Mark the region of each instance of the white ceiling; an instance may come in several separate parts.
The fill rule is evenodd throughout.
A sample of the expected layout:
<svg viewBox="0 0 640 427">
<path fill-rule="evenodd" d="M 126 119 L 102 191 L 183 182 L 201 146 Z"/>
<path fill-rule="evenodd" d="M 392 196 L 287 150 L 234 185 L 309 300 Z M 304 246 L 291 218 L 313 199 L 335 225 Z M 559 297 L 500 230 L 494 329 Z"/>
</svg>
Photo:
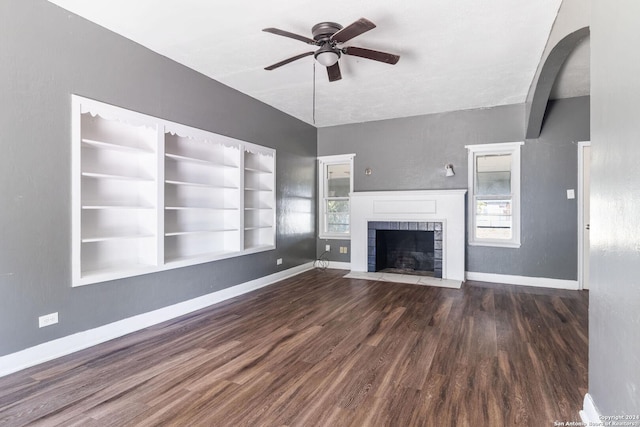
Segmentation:
<svg viewBox="0 0 640 427">
<path fill-rule="evenodd" d="M 391 2 L 387 0 L 325 1 L 293 0 L 135 0 L 49 0 L 54 3 L 280 110 L 318 127 L 524 102 L 562 0 L 412 0 Z M 344 44 L 400 54 L 401 58 L 396 66 L 350 56 L 340 58 L 343 79 L 329 84 L 324 67 L 316 65 L 315 120 L 313 107 L 314 91 L 313 81 L 314 59 L 310 56 L 272 71 L 264 71 L 265 66 L 312 49 L 302 42 L 262 32 L 262 28 L 273 27 L 311 37 L 311 27 L 318 22 L 333 21 L 346 26 L 362 16 L 373 21 L 378 27 Z"/>
</svg>

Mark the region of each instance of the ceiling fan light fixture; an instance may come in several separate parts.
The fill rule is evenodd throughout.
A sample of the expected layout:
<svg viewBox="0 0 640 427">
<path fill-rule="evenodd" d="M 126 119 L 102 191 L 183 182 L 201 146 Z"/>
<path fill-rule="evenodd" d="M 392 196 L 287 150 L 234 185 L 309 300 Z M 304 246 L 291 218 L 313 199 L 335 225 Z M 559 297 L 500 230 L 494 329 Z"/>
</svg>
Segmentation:
<svg viewBox="0 0 640 427">
<path fill-rule="evenodd" d="M 329 44 L 326 44 L 315 52 L 314 56 L 318 63 L 326 67 L 330 67 L 337 63 L 340 57 L 340 54 L 338 50 L 332 48 Z"/>
<path fill-rule="evenodd" d="M 342 44 L 376 27 L 374 23 L 363 17 L 345 27 L 335 22 L 321 22 L 313 26 L 311 31 L 313 39 L 308 37 L 271 27 L 263 29 L 263 31 L 303 42 L 309 45 L 318 46 L 317 50 L 302 53 L 266 67 L 265 70 L 273 70 L 282 66 L 306 57 L 313 55 L 316 61 L 326 68 L 329 82 L 340 81 L 342 77 L 338 61 L 342 55 L 346 55 L 368 59 L 393 65 L 401 58 L 397 55 L 375 50 L 350 46 L 342 46 Z"/>
</svg>

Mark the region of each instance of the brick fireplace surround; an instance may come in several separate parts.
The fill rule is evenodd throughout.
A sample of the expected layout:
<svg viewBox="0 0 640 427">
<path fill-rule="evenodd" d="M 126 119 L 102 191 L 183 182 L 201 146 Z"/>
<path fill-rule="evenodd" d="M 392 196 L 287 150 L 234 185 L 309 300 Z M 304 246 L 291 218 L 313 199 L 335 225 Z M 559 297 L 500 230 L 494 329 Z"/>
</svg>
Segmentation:
<svg viewBox="0 0 640 427">
<path fill-rule="evenodd" d="M 368 257 L 368 272 L 376 272 L 376 231 L 380 230 L 389 231 L 397 230 L 400 231 L 426 231 L 433 232 L 433 239 L 434 247 L 433 251 L 434 259 L 433 277 L 442 278 L 442 222 L 408 222 L 404 221 L 400 222 L 391 221 L 368 221 L 368 245 L 367 249 Z"/>
</svg>

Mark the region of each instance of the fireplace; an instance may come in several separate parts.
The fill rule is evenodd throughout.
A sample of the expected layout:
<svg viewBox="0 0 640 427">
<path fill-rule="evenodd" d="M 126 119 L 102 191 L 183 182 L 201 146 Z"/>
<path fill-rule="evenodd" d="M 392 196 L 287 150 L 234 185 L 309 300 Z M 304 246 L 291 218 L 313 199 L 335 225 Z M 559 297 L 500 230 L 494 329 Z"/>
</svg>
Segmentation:
<svg viewBox="0 0 640 427">
<path fill-rule="evenodd" d="M 466 190 L 462 189 L 448 190 L 395 191 L 373 192 L 355 192 L 351 194 L 351 271 L 371 274 L 388 268 L 401 270 L 403 275 L 432 274 L 435 280 L 464 282 L 465 270 L 465 202 Z M 393 254 L 381 254 L 378 238 L 388 239 L 386 231 L 401 231 L 428 232 L 424 235 L 413 239 L 433 239 L 433 255 L 423 255 L 432 251 L 428 248 L 405 248 Z M 433 262 L 432 270 L 426 271 L 431 258 Z M 399 239 L 404 239 L 401 232 Z M 382 267 L 384 261 L 387 265 Z"/>
<path fill-rule="evenodd" d="M 403 274 L 410 274 L 442 278 L 442 222 L 435 222 L 369 221 L 368 226 L 368 272 L 381 272 Z"/>
</svg>

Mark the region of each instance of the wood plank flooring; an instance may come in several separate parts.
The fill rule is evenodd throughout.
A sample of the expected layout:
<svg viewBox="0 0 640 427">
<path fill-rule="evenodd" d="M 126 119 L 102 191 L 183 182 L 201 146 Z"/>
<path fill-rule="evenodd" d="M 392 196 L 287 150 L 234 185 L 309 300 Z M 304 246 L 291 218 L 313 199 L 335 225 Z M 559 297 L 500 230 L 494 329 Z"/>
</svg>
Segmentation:
<svg viewBox="0 0 640 427">
<path fill-rule="evenodd" d="M 341 278 L 347 272 L 336 270 L 314 270 L 203 310 L 0 379 L 0 426 L 442 426 L 552 426 L 555 421 L 577 421 L 587 387 L 588 334 L 588 293 L 468 282 L 459 290 Z"/>
</svg>

